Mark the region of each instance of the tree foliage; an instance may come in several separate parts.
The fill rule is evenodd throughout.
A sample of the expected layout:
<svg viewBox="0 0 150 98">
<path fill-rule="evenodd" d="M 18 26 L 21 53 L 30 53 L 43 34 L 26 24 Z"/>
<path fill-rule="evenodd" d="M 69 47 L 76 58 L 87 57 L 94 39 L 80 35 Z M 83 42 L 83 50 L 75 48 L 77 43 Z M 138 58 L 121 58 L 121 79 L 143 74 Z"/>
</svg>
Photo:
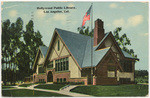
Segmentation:
<svg viewBox="0 0 150 98">
<path fill-rule="evenodd" d="M 135 70 L 135 77 L 143 77 L 148 76 L 148 71 L 146 70 Z"/>
<path fill-rule="evenodd" d="M 2 23 L 2 61 L 3 73 L 2 73 L 5 78 L 3 78 L 3 81 L 6 82 L 11 82 L 11 84 L 16 81 L 16 75 L 15 73 L 19 71 L 20 77 L 17 79 L 21 80 L 25 79 L 23 78 L 32 74 L 32 69 L 31 71 L 32 65 L 33 64 L 36 54 L 37 50 L 40 45 L 44 45 L 41 39 L 42 37 L 42 36 L 39 31 L 35 32 L 34 29 L 34 24 L 32 20 L 30 20 L 26 26 L 26 30 L 23 30 L 23 21 L 19 16 L 16 21 L 15 23 L 11 23 L 9 19 L 8 19 L 3 22 Z M 18 71 L 15 69 L 19 69 Z"/>
<path fill-rule="evenodd" d="M 77 29 L 79 33 L 80 34 L 93 37 L 94 31 L 93 29 L 90 33 L 89 28 L 90 27 L 84 28 L 86 27 L 78 27 L 78 29 Z"/>
<path fill-rule="evenodd" d="M 131 55 L 133 55 L 131 56 L 137 58 L 137 55 L 134 54 L 134 50 L 133 49 L 129 49 L 126 47 L 131 45 L 131 44 L 130 40 L 124 32 L 124 34 L 120 36 L 119 33 L 122 29 L 121 27 L 117 27 L 113 32 L 114 37 L 121 49 L 125 51 Z"/>
</svg>

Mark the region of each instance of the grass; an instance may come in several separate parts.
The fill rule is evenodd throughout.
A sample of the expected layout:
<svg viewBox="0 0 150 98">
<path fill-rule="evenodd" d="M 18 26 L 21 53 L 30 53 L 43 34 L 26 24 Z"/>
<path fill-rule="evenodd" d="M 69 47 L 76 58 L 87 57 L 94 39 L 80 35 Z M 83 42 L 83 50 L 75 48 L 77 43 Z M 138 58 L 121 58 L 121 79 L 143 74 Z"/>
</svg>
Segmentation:
<svg viewBox="0 0 150 98">
<path fill-rule="evenodd" d="M 67 85 L 65 84 L 41 84 L 43 85 L 39 85 L 34 88 L 47 89 L 54 90 L 58 90 L 63 87 Z"/>
<path fill-rule="evenodd" d="M 2 86 L 2 89 L 6 89 L 13 88 L 15 87 L 7 86 Z"/>
<path fill-rule="evenodd" d="M 131 85 L 124 85 L 108 86 L 103 86 L 99 85 L 91 86 L 79 86 L 71 90 L 73 92 L 81 93 L 89 95 L 98 96 L 146 96 L 148 93 L 148 85 L 138 85 L 135 84 Z"/>
<path fill-rule="evenodd" d="M 23 89 L 18 89 L 16 90 L 2 90 L 2 96 L 3 96 L 7 97 L 5 96 L 11 97 L 9 96 L 14 97 L 42 97 L 40 96 L 44 97 L 49 96 L 47 97 L 58 96 L 66 96 L 68 95 L 63 95 L 61 94 L 48 92 L 40 91 L 36 91 L 35 89 L 34 94 L 33 96 L 33 90 Z"/>
<path fill-rule="evenodd" d="M 33 83 L 29 83 L 31 84 L 24 84 L 18 85 L 21 87 L 27 87 L 33 85 Z"/>
</svg>

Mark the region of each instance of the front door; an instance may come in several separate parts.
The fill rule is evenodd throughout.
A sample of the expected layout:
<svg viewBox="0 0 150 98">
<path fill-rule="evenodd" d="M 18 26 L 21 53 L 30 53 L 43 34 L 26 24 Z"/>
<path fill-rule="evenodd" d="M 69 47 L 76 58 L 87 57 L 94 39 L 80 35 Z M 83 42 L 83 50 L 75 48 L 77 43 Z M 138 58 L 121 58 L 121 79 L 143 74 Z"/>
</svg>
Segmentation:
<svg viewBox="0 0 150 98">
<path fill-rule="evenodd" d="M 53 82 L 53 75 L 51 71 L 49 71 L 47 77 L 47 82 Z"/>
</svg>

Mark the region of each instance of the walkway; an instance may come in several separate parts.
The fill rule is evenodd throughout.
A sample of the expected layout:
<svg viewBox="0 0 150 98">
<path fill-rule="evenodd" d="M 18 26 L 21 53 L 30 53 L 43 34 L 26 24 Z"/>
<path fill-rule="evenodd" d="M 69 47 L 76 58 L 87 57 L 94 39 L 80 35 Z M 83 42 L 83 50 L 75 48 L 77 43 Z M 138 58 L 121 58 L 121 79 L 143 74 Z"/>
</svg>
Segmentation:
<svg viewBox="0 0 150 98">
<path fill-rule="evenodd" d="M 69 91 L 77 86 L 73 85 L 67 87 L 67 88 L 59 90 L 60 91 L 53 90 L 49 90 L 45 89 L 33 88 L 38 85 L 33 85 L 29 87 L 25 87 L 13 86 L 16 87 L 19 89 L 22 89 L 20 88 L 24 89 L 28 89 L 33 90 L 34 89 L 35 90 L 48 92 L 57 93 L 70 96 L 75 97 L 93 97 L 95 96 L 85 95 L 87 94 L 82 94 L 71 92 Z"/>
</svg>

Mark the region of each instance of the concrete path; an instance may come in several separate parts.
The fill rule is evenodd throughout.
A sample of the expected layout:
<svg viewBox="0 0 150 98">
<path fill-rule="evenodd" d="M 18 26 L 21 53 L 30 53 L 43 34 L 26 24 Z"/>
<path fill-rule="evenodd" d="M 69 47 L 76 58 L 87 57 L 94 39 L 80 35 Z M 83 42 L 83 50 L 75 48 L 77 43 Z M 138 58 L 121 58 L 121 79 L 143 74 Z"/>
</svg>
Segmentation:
<svg viewBox="0 0 150 98">
<path fill-rule="evenodd" d="M 26 88 L 33 89 L 34 89 L 35 85 L 36 86 L 40 84 L 36 84 L 32 85 Z"/>
<path fill-rule="evenodd" d="M 37 84 L 35 85 L 31 85 L 30 87 L 26 87 L 12 86 L 17 88 L 20 89 L 25 89 L 36 90 L 40 91 L 49 92 L 61 94 L 70 96 L 75 97 L 95 97 L 93 96 L 82 94 L 71 92 L 69 91 L 72 89 L 78 86 L 74 85 L 71 85 L 65 88 L 58 91 L 54 90 L 43 89 L 35 88 L 33 87 L 37 86 Z"/>
</svg>

